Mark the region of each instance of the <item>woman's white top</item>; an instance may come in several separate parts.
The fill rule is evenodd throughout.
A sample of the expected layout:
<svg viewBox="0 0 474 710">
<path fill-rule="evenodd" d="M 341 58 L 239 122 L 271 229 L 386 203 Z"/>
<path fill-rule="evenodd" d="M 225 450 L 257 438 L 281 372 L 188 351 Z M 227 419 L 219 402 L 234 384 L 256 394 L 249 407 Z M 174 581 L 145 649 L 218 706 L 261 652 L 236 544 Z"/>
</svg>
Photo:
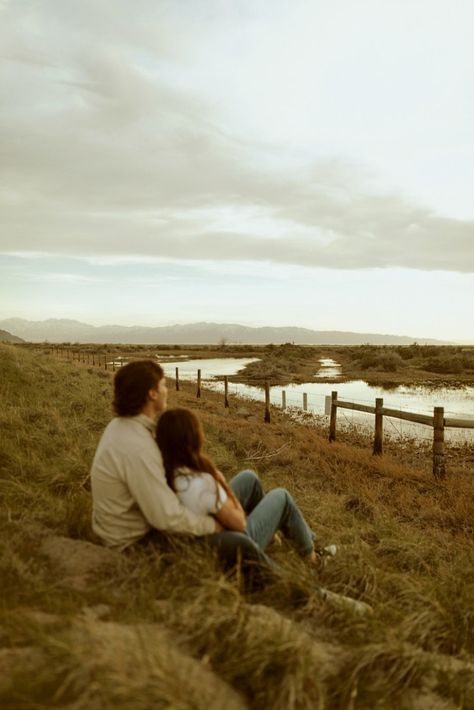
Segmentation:
<svg viewBox="0 0 474 710">
<path fill-rule="evenodd" d="M 216 481 L 212 475 L 206 472 L 192 472 L 187 468 L 183 467 L 176 470 L 174 480 L 175 491 L 177 496 L 183 505 L 197 515 L 201 515 L 214 514 L 218 513 L 227 500 L 227 494 L 224 488 Z"/>
</svg>

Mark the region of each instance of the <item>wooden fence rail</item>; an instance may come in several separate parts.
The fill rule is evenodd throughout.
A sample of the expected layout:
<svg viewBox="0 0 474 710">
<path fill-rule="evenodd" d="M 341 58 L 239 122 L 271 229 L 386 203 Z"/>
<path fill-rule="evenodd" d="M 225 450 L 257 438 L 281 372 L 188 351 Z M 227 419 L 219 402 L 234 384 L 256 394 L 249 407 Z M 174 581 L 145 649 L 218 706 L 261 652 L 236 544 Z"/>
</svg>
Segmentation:
<svg viewBox="0 0 474 710">
<path fill-rule="evenodd" d="M 374 407 L 367 405 L 339 400 L 337 391 L 332 391 L 330 401 L 330 415 L 329 442 L 336 441 L 337 408 L 346 409 L 368 413 L 375 415 L 375 426 L 373 448 L 373 453 L 380 456 L 383 452 L 383 417 L 386 416 L 433 427 L 433 475 L 439 478 L 444 477 L 446 472 L 444 456 L 444 434 L 445 428 L 474 428 L 474 420 L 451 417 L 444 417 L 444 407 L 434 407 L 433 416 L 383 407 L 383 398 L 376 398 Z"/>
</svg>

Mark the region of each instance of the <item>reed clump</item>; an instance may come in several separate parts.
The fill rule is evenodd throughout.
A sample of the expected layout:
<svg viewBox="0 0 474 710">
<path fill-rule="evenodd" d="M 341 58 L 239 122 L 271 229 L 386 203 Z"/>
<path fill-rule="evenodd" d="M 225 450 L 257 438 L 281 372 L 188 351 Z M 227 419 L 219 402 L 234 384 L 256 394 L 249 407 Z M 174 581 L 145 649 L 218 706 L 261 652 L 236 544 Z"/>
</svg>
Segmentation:
<svg viewBox="0 0 474 710">
<path fill-rule="evenodd" d="M 318 429 L 275 413 L 272 424 L 264 426 L 260 403 L 232 403 L 228 411 L 223 409 L 221 395 L 207 391 L 196 401 L 194 386 L 183 384 L 179 392 L 172 391 L 170 405 L 193 406 L 203 421 L 210 452 L 228 477 L 243 468 L 256 468 L 265 487 L 288 486 L 321 541 L 339 544 L 339 554 L 315 577 L 287 542 L 269 551 L 282 566 L 282 573 L 263 587 L 249 586 L 240 574 L 224 574 L 211 554 L 178 538 L 168 549 L 146 548 L 102 558 L 101 567 L 78 565 L 74 575 L 61 558 L 61 539 L 65 555 L 73 544 L 95 543 L 89 524 L 91 507 L 88 473 L 99 435 L 111 415 L 111 373 L 76 362 L 59 361 L 25 348 L 0 344 L 1 441 L 0 446 L 0 569 L 1 573 L 0 646 L 0 705 L 10 710 L 45 707 L 92 708 L 272 708 L 276 710 L 458 707 L 467 710 L 474 705 L 472 600 L 474 595 L 472 524 L 473 479 L 466 468 L 438 482 L 416 458 L 407 463 L 391 456 L 375 457 L 350 443 L 329 444 Z M 347 610 L 329 608 L 314 591 L 318 584 L 369 603 L 375 613 L 360 619 Z"/>
</svg>

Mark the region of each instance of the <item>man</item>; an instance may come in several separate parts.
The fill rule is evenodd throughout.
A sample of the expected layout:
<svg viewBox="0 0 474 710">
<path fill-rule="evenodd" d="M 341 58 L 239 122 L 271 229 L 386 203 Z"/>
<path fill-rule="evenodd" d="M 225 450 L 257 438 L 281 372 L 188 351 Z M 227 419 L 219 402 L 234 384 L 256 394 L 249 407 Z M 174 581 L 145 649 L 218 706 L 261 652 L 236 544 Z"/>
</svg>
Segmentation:
<svg viewBox="0 0 474 710">
<path fill-rule="evenodd" d="M 155 440 L 155 419 L 167 406 L 167 388 L 162 368 L 155 361 L 144 360 L 128 363 L 115 374 L 113 407 L 117 416 L 108 424 L 98 445 L 91 469 L 91 482 L 93 503 L 92 528 L 105 545 L 122 550 L 147 537 L 154 529 L 166 533 L 178 533 L 204 538 L 216 549 L 221 560 L 227 565 L 233 565 L 239 560 L 269 564 L 269 560 L 255 542 L 243 533 L 225 531 L 216 519 L 209 515 L 196 515 L 185 507 L 167 484 L 161 454 Z M 240 495 L 242 499 L 247 498 L 249 505 L 253 504 L 260 484 L 254 475 L 244 472 L 239 476 Z"/>
<path fill-rule="evenodd" d="M 106 545 L 119 549 L 124 549 L 142 539 L 153 529 L 174 533 L 181 533 L 197 536 L 209 535 L 222 529 L 213 516 L 197 516 L 182 505 L 166 481 L 160 452 L 154 438 L 156 416 L 167 406 L 167 389 L 163 371 L 160 365 L 150 360 L 130 362 L 118 371 L 114 380 L 114 409 L 117 416 L 108 424 L 101 438 L 92 464 L 91 479 L 93 505 L 92 526 L 94 531 Z"/>
</svg>

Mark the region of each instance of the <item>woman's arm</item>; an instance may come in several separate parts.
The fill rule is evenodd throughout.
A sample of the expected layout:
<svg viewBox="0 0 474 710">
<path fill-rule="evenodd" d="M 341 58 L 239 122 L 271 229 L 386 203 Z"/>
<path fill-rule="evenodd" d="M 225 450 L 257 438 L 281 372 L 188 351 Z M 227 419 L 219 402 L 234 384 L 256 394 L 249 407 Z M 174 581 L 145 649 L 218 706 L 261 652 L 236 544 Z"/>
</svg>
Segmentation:
<svg viewBox="0 0 474 710">
<path fill-rule="evenodd" d="M 215 516 L 216 519 L 225 529 L 240 532 L 244 532 L 246 528 L 246 516 L 239 502 L 235 498 L 235 500 L 228 495 L 227 500 Z"/>
<path fill-rule="evenodd" d="M 224 529 L 242 532 L 246 527 L 246 518 L 243 509 L 221 474 L 217 480 L 209 472 L 201 472 L 191 473 L 188 468 L 179 470 L 175 478 L 175 486 L 176 494 L 184 506 L 196 513 L 205 514 L 211 514 L 216 522 L 216 529 L 212 532 L 219 532 Z"/>
<path fill-rule="evenodd" d="M 246 530 L 246 515 L 238 499 L 230 487 L 221 471 L 216 471 L 218 482 L 225 490 L 227 494 L 227 500 L 220 510 L 215 516 L 218 521 L 227 529 L 242 532 Z"/>
</svg>

